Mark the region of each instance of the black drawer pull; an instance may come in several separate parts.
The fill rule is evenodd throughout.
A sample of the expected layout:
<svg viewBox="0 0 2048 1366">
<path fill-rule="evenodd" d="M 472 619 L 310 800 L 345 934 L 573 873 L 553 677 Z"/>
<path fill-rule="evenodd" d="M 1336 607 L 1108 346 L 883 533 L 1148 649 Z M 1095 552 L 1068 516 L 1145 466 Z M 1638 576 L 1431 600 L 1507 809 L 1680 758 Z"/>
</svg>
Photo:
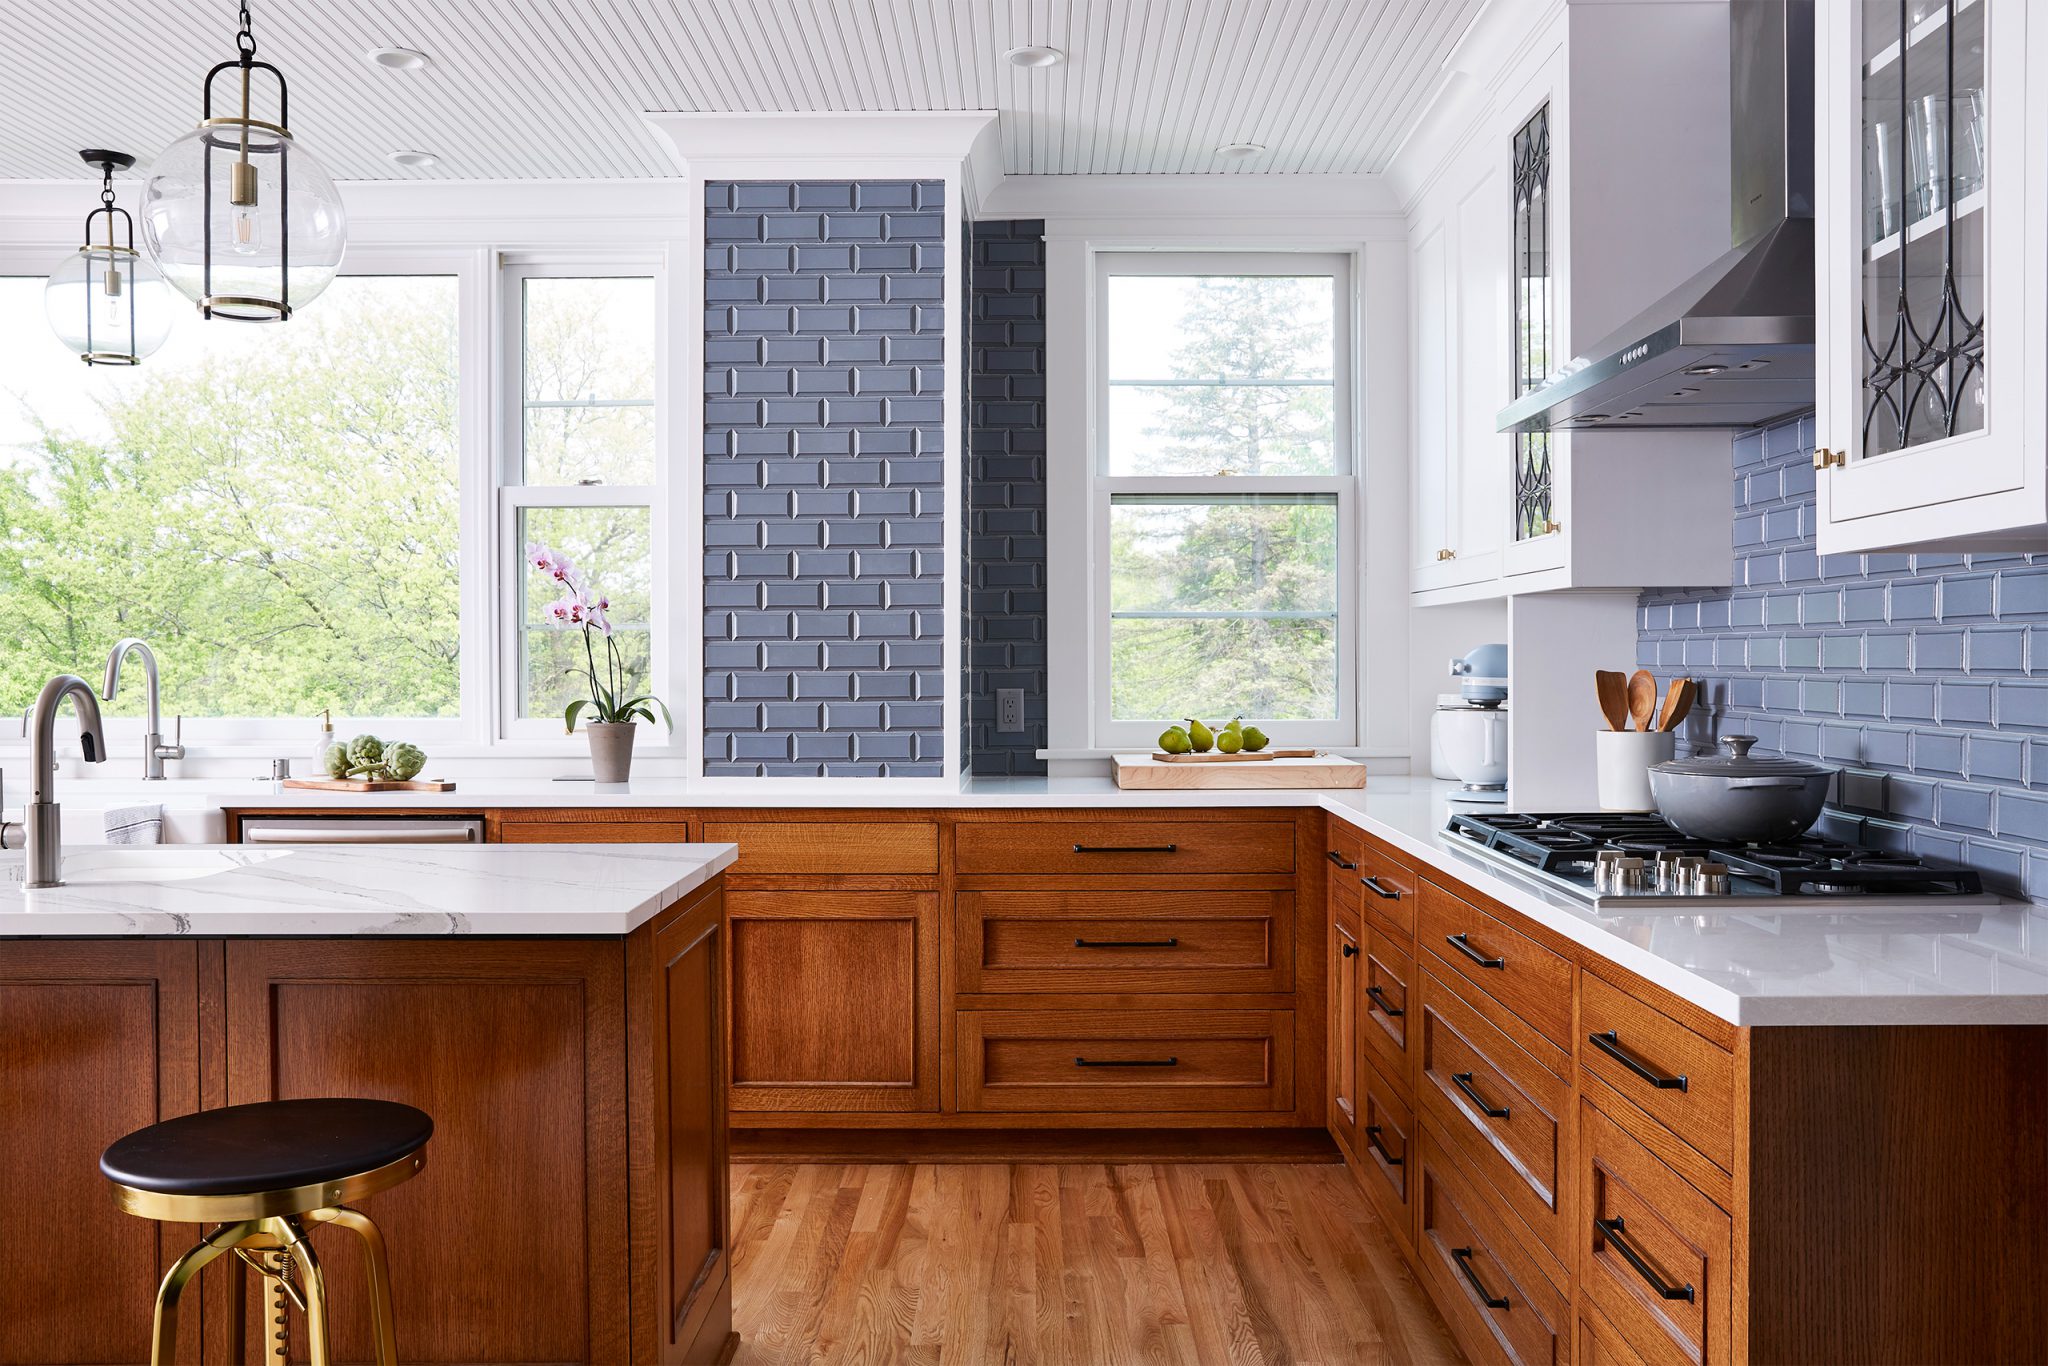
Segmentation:
<svg viewBox="0 0 2048 1366">
<path fill-rule="evenodd" d="M 1404 1009 L 1389 1004 L 1384 989 L 1375 983 L 1366 989 L 1366 994 L 1383 1014 L 1391 1018 L 1399 1018 L 1405 1014 Z"/>
<path fill-rule="evenodd" d="M 1688 1091 L 1689 1081 L 1687 1075 L 1663 1076 L 1644 1065 L 1619 1045 L 1618 1031 L 1611 1030 L 1604 1033 L 1596 1033 L 1588 1036 L 1591 1044 L 1620 1063 L 1631 1072 L 1657 1089 L 1673 1089 L 1683 1092 Z"/>
<path fill-rule="evenodd" d="M 1073 852 L 1077 854 L 1159 853 L 1172 853 L 1177 851 L 1177 845 L 1172 843 L 1161 845 L 1109 846 L 1090 846 L 1077 843 L 1072 845 Z"/>
<path fill-rule="evenodd" d="M 1616 1248 L 1642 1278 L 1661 1299 L 1695 1302 L 1695 1288 L 1689 1283 L 1679 1287 L 1668 1285 L 1636 1250 L 1631 1247 L 1625 1237 L 1625 1223 L 1621 1215 L 1607 1220 L 1596 1218 L 1594 1224 L 1597 1231 Z"/>
<path fill-rule="evenodd" d="M 1510 1114 L 1509 1108 L 1504 1107 L 1496 1108 L 1489 1106 L 1473 1087 L 1473 1072 L 1453 1074 L 1452 1080 L 1461 1092 L 1478 1107 L 1487 1118 L 1506 1119 Z"/>
<path fill-rule="evenodd" d="M 1342 858 L 1336 850 L 1326 851 L 1326 857 L 1339 868 L 1343 870 L 1355 870 L 1357 865 Z"/>
<path fill-rule="evenodd" d="M 1367 1125 L 1364 1130 L 1367 1143 L 1388 1166 L 1402 1166 L 1405 1159 L 1393 1155 L 1384 1145 L 1380 1137 L 1382 1126 L 1376 1125 Z"/>
<path fill-rule="evenodd" d="M 1505 960 L 1500 957 L 1488 957 L 1472 947 L 1468 941 L 1468 932 L 1462 932 L 1457 934 L 1446 936 L 1446 941 L 1483 968 L 1504 970 Z"/>
<path fill-rule="evenodd" d="M 1177 936 L 1159 940 L 1125 940 L 1107 941 L 1091 940 L 1077 937 L 1074 941 L 1074 946 L 1078 948 L 1175 948 L 1178 943 Z"/>
<path fill-rule="evenodd" d="M 1074 1064 L 1078 1067 L 1171 1067 L 1179 1065 L 1177 1057 L 1170 1057 L 1163 1059 L 1090 1059 L 1076 1056 Z"/>
<path fill-rule="evenodd" d="M 1506 1297 L 1494 1297 L 1480 1280 L 1470 1264 L 1474 1249 L 1467 1247 L 1450 1249 L 1459 1269 L 1487 1308 L 1503 1310 L 1511 1308 L 1511 1301 Z"/>
<path fill-rule="evenodd" d="M 1356 956 L 1359 951 L 1357 946 L 1349 941 L 1341 945 L 1341 955 L 1345 958 L 1350 958 Z"/>
<path fill-rule="evenodd" d="M 1390 889 L 1379 882 L 1376 876 L 1368 876 L 1361 879 L 1362 884 L 1382 899 L 1399 899 L 1403 893 L 1397 888 Z"/>
</svg>

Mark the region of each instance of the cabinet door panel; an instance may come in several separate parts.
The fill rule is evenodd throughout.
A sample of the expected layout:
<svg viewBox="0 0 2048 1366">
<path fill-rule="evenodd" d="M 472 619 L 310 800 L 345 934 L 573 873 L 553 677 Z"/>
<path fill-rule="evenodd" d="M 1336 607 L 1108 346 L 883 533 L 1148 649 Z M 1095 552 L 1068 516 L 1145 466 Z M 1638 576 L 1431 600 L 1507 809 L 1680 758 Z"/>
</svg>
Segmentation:
<svg viewBox="0 0 2048 1366">
<path fill-rule="evenodd" d="M 623 945 L 614 941 L 252 940 L 227 944 L 228 1104 L 311 1096 L 365 1096 L 415 1104 L 436 1121 L 423 1172 L 364 1203 L 389 1241 L 398 1322 L 407 1360 L 420 1362 L 621 1360 L 628 1356 L 626 1105 Z M 368 1314 L 361 1295 L 334 1296 L 336 1358 L 357 1361 L 370 1355 Z M 361 1256 L 348 1234 L 319 1229 L 314 1240 L 337 1286 L 360 1286 Z M 246 1341 L 260 1342 L 252 1293 Z M 483 1230 L 482 1236 L 449 1237 L 450 1229 Z"/>
<path fill-rule="evenodd" d="M 161 1275 L 201 1234 L 195 1225 L 160 1225 L 116 1209 L 96 1163 L 105 1145 L 131 1131 L 199 1108 L 197 967 L 199 947 L 195 942 L 99 941 L 11 941 L 0 948 L 0 1165 L 0 1205 L 10 1236 L 0 1241 L 0 1362 L 129 1362 L 148 1357 L 153 1299 Z M 184 1360 L 197 1359 L 200 1324 L 195 1298 L 180 1329 Z M 78 1312 L 90 1294 L 92 1312 Z"/>
<path fill-rule="evenodd" d="M 1327 952 L 1328 1088 L 1328 1128 L 1355 1160 L 1361 1151 L 1359 1076 L 1363 1004 L 1362 971 L 1365 955 L 1357 920 L 1338 913 L 1330 917 Z"/>
<path fill-rule="evenodd" d="M 938 1109 L 938 897 L 930 893 L 746 890 L 726 894 L 730 921 L 731 1107 L 736 1111 L 930 1111 Z"/>
<path fill-rule="evenodd" d="M 1452 540 L 1453 468 L 1450 458 L 1450 288 L 1446 227 L 1441 221 L 1419 228 L 1412 254 L 1413 329 L 1414 343 L 1413 429 L 1415 454 L 1411 467 L 1414 480 L 1412 545 L 1416 589 L 1458 582 L 1455 559 L 1441 559 L 1442 551 L 1456 551 Z"/>
</svg>

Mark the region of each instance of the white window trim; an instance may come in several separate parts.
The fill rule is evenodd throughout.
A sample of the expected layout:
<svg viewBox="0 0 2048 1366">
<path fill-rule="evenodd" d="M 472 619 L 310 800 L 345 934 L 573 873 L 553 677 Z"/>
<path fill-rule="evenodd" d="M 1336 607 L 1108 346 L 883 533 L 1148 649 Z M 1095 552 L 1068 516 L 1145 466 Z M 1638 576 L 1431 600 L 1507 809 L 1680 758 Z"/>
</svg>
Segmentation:
<svg viewBox="0 0 2048 1366">
<path fill-rule="evenodd" d="M 1117 721 L 1110 714 L 1110 511 L 1112 495 L 1123 493 L 1248 496 L 1264 493 L 1326 494 L 1335 497 L 1337 513 L 1337 717 L 1328 721 L 1280 721 L 1267 727 L 1276 743 L 1345 748 L 1357 747 L 1361 734 L 1359 507 L 1357 316 L 1359 272 L 1355 252 L 1210 250 L 1195 252 L 1135 251 L 1125 248 L 1093 251 L 1089 258 L 1085 508 L 1048 508 L 1050 519 L 1078 516 L 1087 553 L 1085 620 L 1088 624 L 1085 684 L 1089 747 L 1149 750 L 1167 718 Z M 1335 473 L 1329 476 L 1113 476 L 1107 473 L 1108 329 L 1107 282 L 1116 275 L 1327 274 L 1335 278 Z M 1052 608 L 1061 618 L 1074 619 L 1056 597 Z M 1217 698 L 1216 707 L 1231 707 L 1232 699 Z"/>
</svg>

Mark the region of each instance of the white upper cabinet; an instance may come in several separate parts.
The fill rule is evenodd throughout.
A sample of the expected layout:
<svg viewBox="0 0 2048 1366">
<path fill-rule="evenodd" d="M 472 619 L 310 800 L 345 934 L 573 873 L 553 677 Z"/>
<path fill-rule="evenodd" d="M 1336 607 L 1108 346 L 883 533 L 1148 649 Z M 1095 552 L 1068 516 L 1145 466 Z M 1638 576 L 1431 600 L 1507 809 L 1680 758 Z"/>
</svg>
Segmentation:
<svg viewBox="0 0 2048 1366">
<path fill-rule="evenodd" d="M 2048 81 L 2048 10 L 2021 0 L 1822 0 L 1816 23 L 1818 542 L 1823 555 L 1889 548 L 2040 549 L 2048 545 L 2048 451 L 2045 447 L 2043 363 L 2048 360 Z"/>
</svg>

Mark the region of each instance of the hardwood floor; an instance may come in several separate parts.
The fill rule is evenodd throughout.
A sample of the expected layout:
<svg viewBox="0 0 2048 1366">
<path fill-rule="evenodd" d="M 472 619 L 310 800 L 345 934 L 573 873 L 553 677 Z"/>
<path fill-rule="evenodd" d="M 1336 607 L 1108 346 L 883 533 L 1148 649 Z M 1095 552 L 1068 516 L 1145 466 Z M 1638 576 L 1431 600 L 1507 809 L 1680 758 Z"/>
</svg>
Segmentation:
<svg viewBox="0 0 2048 1366">
<path fill-rule="evenodd" d="M 918 1364 L 922 1366 L 1112 1366 L 1116 1363 L 1332 1366 L 1461 1360 L 1440 1319 L 1343 1169 L 1335 1165 L 734 1165 L 734 1325 L 742 1336 L 738 1366 Z"/>
</svg>

